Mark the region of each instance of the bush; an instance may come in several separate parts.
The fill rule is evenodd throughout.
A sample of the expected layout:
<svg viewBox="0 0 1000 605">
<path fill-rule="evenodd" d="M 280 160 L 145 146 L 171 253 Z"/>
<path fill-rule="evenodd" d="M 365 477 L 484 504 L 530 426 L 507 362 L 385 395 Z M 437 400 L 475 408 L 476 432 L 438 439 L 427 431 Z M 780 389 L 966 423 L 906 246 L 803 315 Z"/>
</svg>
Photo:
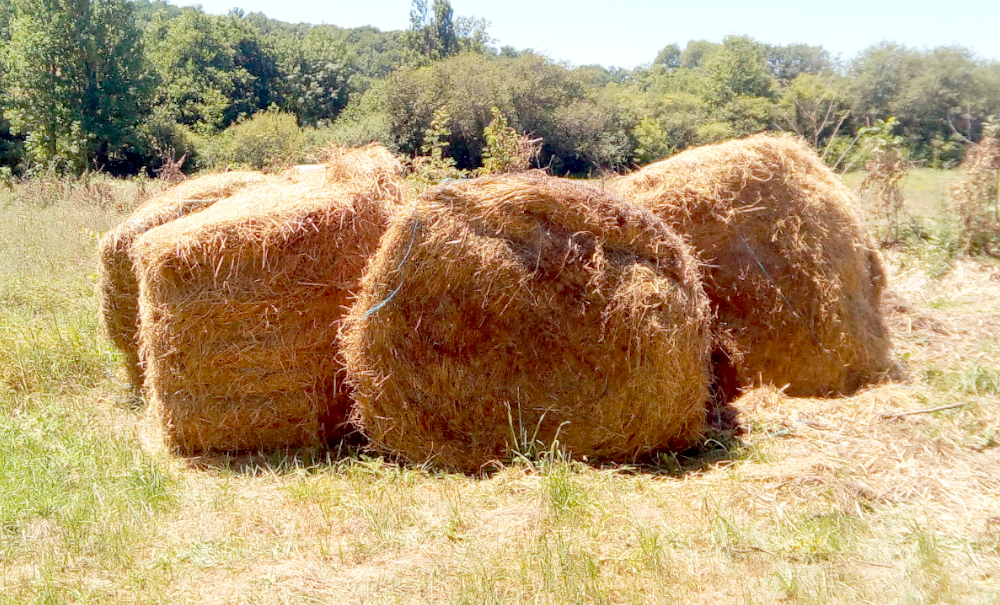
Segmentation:
<svg viewBox="0 0 1000 605">
<path fill-rule="evenodd" d="M 196 148 L 197 138 L 190 128 L 178 123 L 158 107 L 140 127 L 140 138 L 144 140 L 145 152 L 149 157 L 148 164 L 152 170 L 156 171 L 163 167 L 166 161 L 184 158 L 183 168 L 187 170 L 193 170 L 196 164 Z"/>
<path fill-rule="evenodd" d="M 273 108 L 266 111 L 259 112 L 250 119 L 234 125 L 215 135 L 197 137 L 198 166 L 207 169 L 238 168 L 261 169 L 274 169 L 300 162 L 305 158 L 307 147 L 307 137 L 292 114 L 281 112 Z"/>
<path fill-rule="evenodd" d="M 361 147 L 370 143 L 381 143 L 391 149 L 395 148 L 388 114 L 380 110 L 378 101 L 374 94 L 366 94 L 359 102 L 351 105 L 330 125 L 307 130 L 306 137 L 310 147 L 317 147 L 332 144 L 348 147 Z"/>
<path fill-rule="evenodd" d="M 628 162 L 635 147 L 632 130 L 639 121 L 625 111 L 615 93 L 593 89 L 584 74 L 573 75 L 572 71 L 529 53 L 515 58 L 462 54 L 419 68 L 402 68 L 374 87 L 359 101 L 353 102 L 334 126 L 345 129 L 337 133 L 352 133 L 347 128 L 351 121 L 364 123 L 359 118 L 366 115 L 381 117 L 368 123 L 375 127 L 371 131 L 355 123 L 353 130 L 367 136 L 377 133 L 381 140 L 383 124 L 387 125 L 391 146 L 403 154 L 418 155 L 426 144 L 425 135 L 438 108 L 447 106 L 450 116 L 448 141 L 448 154 L 460 169 L 476 169 L 482 164 L 482 151 L 486 144 L 483 132 L 492 119 L 490 108 L 497 107 L 509 121 L 509 126 L 535 139 L 544 139 L 540 163 L 551 167 L 554 172 L 584 174 L 593 169 L 620 166 Z M 355 108 L 357 102 L 368 105 L 367 109 Z M 358 116 L 348 122 L 345 115 Z"/>
<path fill-rule="evenodd" d="M 697 142 L 700 144 L 707 144 L 721 142 L 733 138 L 734 134 L 732 128 L 728 122 L 710 122 L 697 127 Z"/>
<path fill-rule="evenodd" d="M 667 134 L 659 123 L 644 116 L 633 130 L 633 134 L 638 144 L 634 151 L 634 160 L 641 164 L 647 164 L 668 157 L 673 152 L 667 140 Z"/>
</svg>

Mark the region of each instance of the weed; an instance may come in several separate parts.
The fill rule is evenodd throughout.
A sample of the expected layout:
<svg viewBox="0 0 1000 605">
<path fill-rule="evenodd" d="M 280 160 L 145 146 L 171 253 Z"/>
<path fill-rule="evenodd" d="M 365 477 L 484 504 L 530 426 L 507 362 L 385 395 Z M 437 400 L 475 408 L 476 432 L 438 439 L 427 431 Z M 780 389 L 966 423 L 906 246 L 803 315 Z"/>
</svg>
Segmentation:
<svg viewBox="0 0 1000 605">
<path fill-rule="evenodd" d="M 929 602 L 940 603 L 962 603 L 962 588 L 956 580 L 947 559 L 948 555 L 947 550 L 936 532 L 913 524 L 907 538 L 914 543 L 917 566 L 916 571 L 920 574 Z"/>
<path fill-rule="evenodd" d="M 568 462 L 554 462 L 546 465 L 541 476 L 542 499 L 553 518 L 559 520 L 578 517 L 585 510 L 589 500 L 588 495 L 578 480 L 575 465 Z"/>
<path fill-rule="evenodd" d="M 994 256 L 1000 257 L 1000 137 L 1000 123 L 991 120 L 984 124 L 984 135 L 980 143 L 969 152 L 967 160 L 963 165 L 967 172 L 967 179 L 953 188 L 952 194 L 960 220 L 964 251 L 976 253 L 981 252 Z"/>
<path fill-rule="evenodd" d="M 790 541 L 789 548 L 795 554 L 810 562 L 825 560 L 851 552 L 858 522 L 855 517 L 837 512 L 829 512 L 804 517 L 787 524 Z"/>
</svg>

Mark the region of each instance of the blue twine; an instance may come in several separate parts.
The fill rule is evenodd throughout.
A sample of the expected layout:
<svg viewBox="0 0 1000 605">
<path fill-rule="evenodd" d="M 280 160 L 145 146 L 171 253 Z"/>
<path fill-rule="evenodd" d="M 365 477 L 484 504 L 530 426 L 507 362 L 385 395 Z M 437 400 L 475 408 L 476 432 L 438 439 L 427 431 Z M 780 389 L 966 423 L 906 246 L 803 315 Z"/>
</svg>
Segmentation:
<svg viewBox="0 0 1000 605">
<path fill-rule="evenodd" d="M 417 230 L 419 226 L 419 219 L 415 210 L 414 212 L 414 223 L 408 248 L 403 258 L 398 265 L 396 271 L 398 273 L 409 258 L 411 252 L 415 241 Z M 399 285 L 383 300 L 365 312 L 364 317 L 368 317 L 377 312 L 389 303 L 401 289 L 403 285 L 402 280 Z"/>
</svg>

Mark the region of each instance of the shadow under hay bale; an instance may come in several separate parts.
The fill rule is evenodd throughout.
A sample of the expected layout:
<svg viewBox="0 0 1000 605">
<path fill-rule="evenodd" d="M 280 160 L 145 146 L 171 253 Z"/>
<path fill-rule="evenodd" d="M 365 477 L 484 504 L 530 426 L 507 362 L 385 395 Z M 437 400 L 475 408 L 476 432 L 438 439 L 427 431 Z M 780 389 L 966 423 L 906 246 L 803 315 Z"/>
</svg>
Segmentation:
<svg viewBox="0 0 1000 605">
<path fill-rule="evenodd" d="M 341 348 L 356 401 L 354 417 L 374 448 L 416 462 L 469 471 L 557 441 L 573 454 L 624 460 L 661 448 L 684 448 L 699 438 L 705 426 L 708 394 L 710 329 L 708 303 L 702 291 L 699 266 L 683 241 L 652 214 L 588 186 L 537 174 L 490 177 L 435 187 L 395 217 L 362 283 L 362 291 L 344 324 Z"/>
<path fill-rule="evenodd" d="M 402 201 L 402 184 L 361 169 L 348 179 L 331 180 L 326 173 L 288 172 L 238 194 L 202 212 L 154 229 L 140 238 L 132 248 L 139 271 L 142 357 L 145 361 L 151 414 L 160 424 L 170 446 L 184 453 L 193 454 L 211 450 L 228 451 L 315 445 L 345 429 L 350 403 L 336 352 L 339 322 L 358 286 L 365 264 L 376 249 L 394 206 Z M 346 164 L 356 155 L 336 160 Z M 384 174 L 396 174 L 392 165 Z"/>
<path fill-rule="evenodd" d="M 101 317 L 107 334 L 114 345 L 122 352 L 132 387 L 137 390 L 142 387 L 143 375 L 138 352 L 138 286 L 135 272 L 129 254 L 135 239 L 148 230 L 201 210 L 249 185 L 260 182 L 266 178 L 255 172 L 229 172 L 202 176 L 175 186 L 146 201 L 121 223 L 102 237 L 99 246 L 101 264 L 98 290 Z"/>
<path fill-rule="evenodd" d="M 849 393 L 888 370 L 890 337 L 879 307 L 886 279 L 880 256 L 857 214 L 856 202 L 849 191 L 806 145 L 788 136 L 757 135 L 746 139 L 698 148 L 646 167 L 612 184 L 614 190 L 651 210 L 688 239 L 706 264 L 705 288 L 717 317 L 717 335 L 727 354 L 717 361 L 734 366 L 740 387 L 764 383 L 786 388 L 790 396 L 811 396 Z"/>
</svg>

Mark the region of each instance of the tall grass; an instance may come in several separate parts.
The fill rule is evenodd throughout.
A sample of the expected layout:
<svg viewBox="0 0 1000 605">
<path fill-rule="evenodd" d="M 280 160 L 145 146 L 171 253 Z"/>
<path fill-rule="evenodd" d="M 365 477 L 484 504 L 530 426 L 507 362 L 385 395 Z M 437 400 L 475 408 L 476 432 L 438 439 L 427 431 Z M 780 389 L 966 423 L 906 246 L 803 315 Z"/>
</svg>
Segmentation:
<svg viewBox="0 0 1000 605">
<path fill-rule="evenodd" d="M 142 185 L 105 179 L 89 184 L 79 180 L 37 178 L 0 192 L 0 565 L 4 570 L 0 603 L 100 601 L 101 591 L 87 585 L 88 575 L 126 569 L 135 562 L 136 543 L 148 538 L 152 519 L 174 502 L 173 481 L 162 465 L 137 447 L 134 432 L 94 403 L 95 394 L 114 391 L 119 364 L 116 353 L 101 333 L 94 294 L 97 236 L 121 219 L 120 210 L 135 205 Z"/>
</svg>

